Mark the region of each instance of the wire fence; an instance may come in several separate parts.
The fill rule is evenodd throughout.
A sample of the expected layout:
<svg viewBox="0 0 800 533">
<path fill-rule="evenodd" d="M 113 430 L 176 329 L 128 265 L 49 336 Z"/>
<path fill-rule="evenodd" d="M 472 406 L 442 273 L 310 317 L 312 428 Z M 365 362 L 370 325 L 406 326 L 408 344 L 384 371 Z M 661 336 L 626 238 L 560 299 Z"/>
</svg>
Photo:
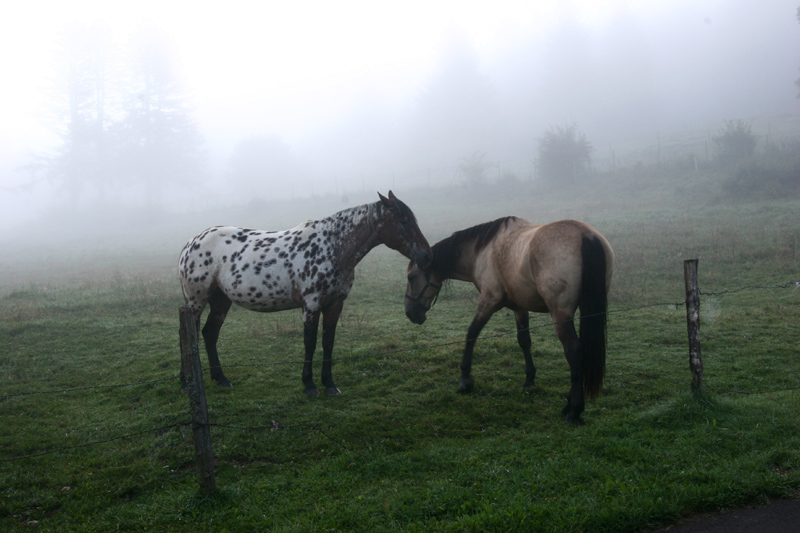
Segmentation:
<svg viewBox="0 0 800 533">
<path fill-rule="evenodd" d="M 129 439 L 140 436 L 176 428 L 193 426 L 193 422 L 187 421 L 157 427 L 133 433 L 122 435 L 75 445 L 63 446 L 24 455 L 0 459 L 0 464 L 50 455 L 108 443 L 116 441 Z M 364 455 L 347 447 L 342 441 L 331 436 L 316 424 L 301 424 L 283 425 L 272 419 L 271 425 L 249 426 L 242 426 L 214 423 L 209 423 L 208 426 L 217 428 L 249 431 L 268 430 L 272 432 L 297 429 L 309 429 L 318 433 L 347 451 L 366 458 Z"/>
<path fill-rule="evenodd" d="M 51 394 L 62 394 L 89 390 L 122 388 L 140 385 L 146 385 L 178 380 L 180 376 L 176 376 L 128 383 L 52 389 L 39 391 L 29 391 L 13 393 L 4 393 L 0 398 L 0 402 L 16 397 Z M 458 339 L 437 343 L 421 345 L 416 347 L 382 351 L 362 355 L 337 357 L 336 362 L 369 359 L 422 351 L 464 343 L 466 339 Z M 586 317 L 616 314 L 649 308 L 670 306 L 676 308 L 683 305 L 683 302 L 662 302 L 616 309 L 592 315 L 585 315 Z M 302 365 L 310 361 L 301 359 L 260 363 L 226 364 L 226 368 L 271 367 L 289 365 Z M 559 323 L 555 322 L 532 326 L 518 330 L 517 329 L 491 334 L 484 334 L 479 337 L 485 339 L 504 337 L 517 334 L 518 332 L 549 328 Z"/>
<path fill-rule="evenodd" d="M 747 290 L 751 290 L 755 289 L 760 290 L 785 289 L 793 288 L 796 289 L 800 288 L 800 281 L 791 281 L 781 285 L 768 285 L 764 286 L 756 285 L 748 285 L 736 289 L 732 289 L 715 292 L 710 292 L 700 291 L 700 295 L 709 296 L 718 296 L 728 294 L 733 294 Z"/>
<path fill-rule="evenodd" d="M 185 422 L 183 423 L 177 423 L 158 427 L 129 434 L 117 436 L 81 444 L 59 447 L 26 455 L 19 456 L 8 458 L 0 459 L 0 463 L 12 462 L 17 460 L 24 459 L 34 458 L 57 453 L 67 451 L 103 444 L 120 440 L 124 440 L 143 435 L 183 426 L 189 426 L 192 422 Z"/>
<path fill-rule="evenodd" d="M 75 445 L 62 446 L 29 454 L 0 459 L 0 464 L 25 459 L 35 458 L 108 443 L 177 428 L 193 426 L 192 421 L 174 423 L 132 433 Z M 62 394 L 101 389 L 114 389 L 154 384 L 180 380 L 177 376 L 118 384 L 102 385 L 9 393 L 4 393 L 0 399 L 0 403 L 16 397 L 54 394 Z M 259 431 L 268 430 L 272 432 L 290 429 L 308 429 L 318 433 L 347 451 L 363 457 L 359 452 L 350 449 L 342 441 L 331 436 L 316 424 L 301 424 L 283 425 L 273 420 L 269 425 L 243 426 L 215 423 L 208 423 L 210 427 L 248 431 Z M 406 348 L 376 352 L 355 356 L 337 357 L 336 362 L 386 357 L 415 352 L 464 343 L 466 339 L 458 339 Z M 780 290 L 800 288 L 800 281 L 791 281 L 781 285 L 749 285 L 737 288 L 718 291 L 699 291 L 702 296 L 719 296 L 738 293 L 748 290 Z M 671 307 L 678 310 L 686 302 L 659 302 L 610 310 L 592 316 L 608 315 L 660 307 Z M 263 367 L 306 364 L 306 360 L 287 360 L 278 362 L 226 365 L 226 368 Z M 483 339 L 497 338 L 514 335 L 521 331 L 549 328 L 556 323 L 546 323 L 518 330 L 516 329 L 480 336 Z M 720 394 L 725 396 L 732 395 L 766 394 L 800 390 L 799 386 L 774 390 L 730 391 Z"/>
</svg>

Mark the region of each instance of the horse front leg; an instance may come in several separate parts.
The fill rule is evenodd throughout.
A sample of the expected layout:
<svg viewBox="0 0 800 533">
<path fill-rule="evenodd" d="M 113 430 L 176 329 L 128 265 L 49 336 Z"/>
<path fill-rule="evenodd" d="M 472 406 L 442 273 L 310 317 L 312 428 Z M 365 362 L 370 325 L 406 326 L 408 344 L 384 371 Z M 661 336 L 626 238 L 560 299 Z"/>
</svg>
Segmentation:
<svg viewBox="0 0 800 533">
<path fill-rule="evenodd" d="M 302 374 L 302 380 L 304 384 L 304 392 L 311 396 L 319 396 L 319 392 L 313 381 L 313 374 L 312 365 L 314 352 L 316 348 L 318 326 L 319 322 L 320 311 L 310 311 L 303 309 L 305 359 Z"/>
<path fill-rule="evenodd" d="M 461 369 L 461 376 L 458 391 L 460 393 L 468 393 L 472 391 L 474 386 L 474 381 L 470 374 L 471 374 L 472 359 L 475 345 L 477 338 L 491 316 L 491 314 L 486 314 L 479 311 L 474 318 L 468 330 L 466 342 L 460 367 Z"/>
<path fill-rule="evenodd" d="M 561 317 L 553 316 L 557 335 L 563 346 L 565 355 L 570 368 L 571 384 L 566 406 L 562 409 L 562 414 L 567 422 L 578 425 L 583 424 L 581 414 L 585 408 L 585 402 L 583 386 L 583 374 L 581 353 L 582 347 L 575 329 L 573 317 Z"/>
<path fill-rule="evenodd" d="M 326 395 L 335 395 L 340 393 L 339 388 L 334 384 L 332 376 L 332 355 L 337 324 L 343 308 L 343 301 L 339 301 L 322 311 L 323 318 L 322 322 L 323 336 L 322 341 L 323 353 L 322 376 L 322 381 Z"/>
<path fill-rule="evenodd" d="M 535 381 L 536 369 L 532 359 L 531 349 L 532 343 L 529 328 L 529 313 L 524 310 L 519 311 L 515 311 L 515 316 L 517 331 L 517 337 L 518 343 L 523 352 L 526 369 L 526 378 L 522 388 L 532 387 Z"/>
</svg>

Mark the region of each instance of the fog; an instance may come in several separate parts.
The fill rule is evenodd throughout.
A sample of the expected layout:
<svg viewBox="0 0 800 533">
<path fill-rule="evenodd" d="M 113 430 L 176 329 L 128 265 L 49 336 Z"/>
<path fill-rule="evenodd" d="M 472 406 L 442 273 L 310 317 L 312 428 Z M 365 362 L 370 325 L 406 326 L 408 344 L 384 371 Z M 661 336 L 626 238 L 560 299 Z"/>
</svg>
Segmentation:
<svg viewBox="0 0 800 533">
<path fill-rule="evenodd" d="M 618 162 L 642 157 L 634 148 L 685 130 L 708 131 L 731 119 L 749 120 L 760 127 L 772 117 L 798 113 L 796 78 L 800 77 L 800 25 L 796 17 L 799 1 L 701 0 L 697 1 L 493 2 L 492 8 L 449 2 L 403 2 L 388 7 L 368 2 L 293 2 L 279 8 L 268 3 L 254 12 L 249 3 L 229 2 L 222 12 L 199 12 L 161 2 L 141 2 L 134 8 L 118 8 L 107 2 L 72 2 L 43 12 L 36 2 L 16 4 L 0 21 L 3 82 L 0 117 L 0 224 L 13 229 L 55 209 L 73 213 L 111 206 L 102 216 L 112 216 L 116 206 L 150 211 L 192 212 L 251 203 L 327 196 L 351 203 L 363 193 L 459 185 L 458 163 L 476 152 L 519 181 L 532 179 L 537 139 L 550 127 L 576 122 L 593 146 L 592 165 L 603 169 L 613 153 Z M 158 194 L 147 192 L 148 187 L 123 176 L 71 192 L 58 179 L 30 172 L 31 163 L 61 149 L 63 124 L 52 117 L 53 91 L 60 39 L 69 23 L 103 24 L 115 46 L 125 47 L 144 20 L 167 36 L 170 64 L 183 86 L 187 113 L 203 143 L 197 170 L 177 169 L 160 180 Z"/>
</svg>

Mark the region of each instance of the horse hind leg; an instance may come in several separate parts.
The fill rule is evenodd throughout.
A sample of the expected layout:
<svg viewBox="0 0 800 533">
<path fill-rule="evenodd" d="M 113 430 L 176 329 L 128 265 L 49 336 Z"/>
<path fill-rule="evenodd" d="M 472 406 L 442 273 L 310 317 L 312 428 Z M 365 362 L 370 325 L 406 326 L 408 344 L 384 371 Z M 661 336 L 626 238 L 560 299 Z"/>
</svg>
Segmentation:
<svg viewBox="0 0 800 533">
<path fill-rule="evenodd" d="M 515 311 L 516 326 L 517 328 L 517 337 L 518 343 L 523 352 L 526 369 L 526 378 L 522 388 L 528 388 L 534 385 L 536 374 L 536 368 L 532 359 L 531 349 L 532 345 L 529 327 L 529 315 L 527 311 Z"/>
<path fill-rule="evenodd" d="M 567 422 L 578 425 L 583 424 L 581 415 L 585 408 L 585 402 L 583 386 L 583 373 L 581 355 L 582 348 L 575 328 L 573 316 L 560 315 L 554 314 L 555 327 L 557 335 L 563 346 L 565 355 L 570 368 L 571 382 L 570 390 L 567 396 L 567 405 L 562 409 L 562 414 Z"/>
<path fill-rule="evenodd" d="M 221 386 L 228 387 L 232 387 L 231 383 L 224 375 L 219 358 L 217 347 L 217 343 L 220 331 L 232 302 L 218 287 L 210 295 L 209 301 L 210 311 L 202 332 L 209 361 L 211 377 Z"/>
</svg>

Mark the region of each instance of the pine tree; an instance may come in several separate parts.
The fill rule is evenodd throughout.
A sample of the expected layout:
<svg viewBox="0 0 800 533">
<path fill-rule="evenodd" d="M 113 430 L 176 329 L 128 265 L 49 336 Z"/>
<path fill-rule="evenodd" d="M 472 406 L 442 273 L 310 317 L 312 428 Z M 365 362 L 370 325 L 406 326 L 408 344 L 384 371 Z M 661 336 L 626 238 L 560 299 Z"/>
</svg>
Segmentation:
<svg viewBox="0 0 800 533">
<path fill-rule="evenodd" d="M 204 153 L 202 149 L 202 138 L 190 114 L 187 95 L 181 83 L 176 52 L 173 44 L 164 33 L 150 23 L 144 22 L 139 27 L 130 46 L 130 78 L 127 82 L 128 90 L 124 107 L 124 117 L 118 128 L 120 158 L 124 165 L 125 177 L 133 183 L 141 183 L 144 187 L 146 204 L 151 207 L 160 204 L 163 185 L 170 183 L 192 183 L 197 181 L 202 173 L 204 164 Z"/>
<path fill-rule="evenodd" d="M 88 188 L 97 190 L 102 198 L 110 176 L 111 155 L 109 132 L 110 121 L 109 104 L 109 85 L 115 71 L 114 61 L 115 53 L 108 27 L 98 22 L 90 26 L 76 22 L 68 26 L 61 37 L 55 63 L 53 84 L 50 90 L 50 114 L 52 118 L 51 126 L 62 142 L 52 154 L 40 155 L 30 168 L 43 171 L 46 178 L 59 184 L 68 194 L 71 204 L 75 205 Z"/>
</svg>

